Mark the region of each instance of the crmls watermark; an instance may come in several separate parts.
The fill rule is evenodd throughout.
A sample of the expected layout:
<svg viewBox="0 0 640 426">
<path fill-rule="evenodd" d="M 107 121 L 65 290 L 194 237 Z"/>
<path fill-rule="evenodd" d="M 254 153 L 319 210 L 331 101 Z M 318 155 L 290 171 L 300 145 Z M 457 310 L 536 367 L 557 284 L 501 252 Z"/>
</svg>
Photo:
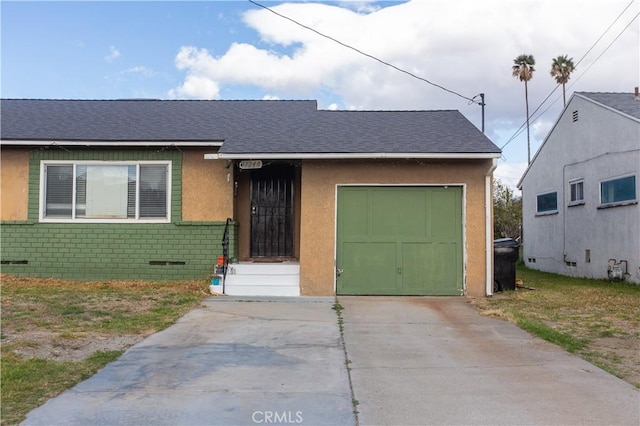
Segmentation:
<svg viewBox="0 0 640 426">
<path fill-rule="evenodd" d="M 304 420 L 301 411 L 292 412 L 292 411 L 267 411 L 254 411 L 252 414 L 252 421 L 257 424 L 301 424 Z"/>
</svg>

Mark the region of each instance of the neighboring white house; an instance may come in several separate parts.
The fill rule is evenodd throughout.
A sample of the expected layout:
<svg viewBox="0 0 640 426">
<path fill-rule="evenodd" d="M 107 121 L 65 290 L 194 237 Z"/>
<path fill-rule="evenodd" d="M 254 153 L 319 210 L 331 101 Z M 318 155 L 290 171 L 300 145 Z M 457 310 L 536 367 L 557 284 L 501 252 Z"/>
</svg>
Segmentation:
<svg viewBox="0 0 640 426">
<path fill-rule="evenodd" d="M 523 193 L 523 222 L 524 260 L 527 267 L 549 272 L 590 278 L 619 279 L 640 283 L 640 212 L 638 182 L 640 174 L 640 98 L 636 87 L 636 93 L 574 93 L 518 184 Z"/>
</svg>

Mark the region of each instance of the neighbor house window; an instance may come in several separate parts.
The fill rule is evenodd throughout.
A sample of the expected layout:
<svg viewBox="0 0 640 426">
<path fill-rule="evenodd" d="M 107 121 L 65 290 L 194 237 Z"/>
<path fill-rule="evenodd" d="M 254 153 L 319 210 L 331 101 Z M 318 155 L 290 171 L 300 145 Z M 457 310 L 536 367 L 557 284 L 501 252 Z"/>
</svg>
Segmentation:
<svg viewBox="0 0 640 426">
<path fill-rule="evenodd" d="M 570 182 L 570 204 L 584 204 L 584 181 L 582 180 Z"/>
<path fill-rule="evenodd" d="M 537 196 L 537 213 L 542 213 L 557 212 L 557 192 L 548 192 L 550 193 L 541 194 Z"/>
<path fill-rule="evenodd" d="M 170 162 L 42 162 L 41 218 L 45 220 L 110 221 L 169 221 L 169 200 Z"/>
<path fill-rule="evenodd" d="M 636 200 L 636 177 L 635 175 L 604 181 L 600 183 L 600 194 L 601 204 L 607 204 L 622 203 Z"/>
</svg>

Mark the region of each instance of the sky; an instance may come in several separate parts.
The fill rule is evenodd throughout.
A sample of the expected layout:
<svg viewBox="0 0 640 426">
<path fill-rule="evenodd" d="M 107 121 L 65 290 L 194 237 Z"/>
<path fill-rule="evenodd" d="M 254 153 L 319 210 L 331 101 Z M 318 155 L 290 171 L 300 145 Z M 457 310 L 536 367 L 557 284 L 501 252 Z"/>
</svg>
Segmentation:
<svg viewBox="0 0 640 426">
<path fill-rule="evenodd" d="M 573 92 L 632 92 L 640 83 L 640 0 L 449 0 L 294 2 L 250 1 L 7 1 L 0 2 L 1 36 L 1 98 L 78 99 L 315 99 L 320 109 L 363 110 L 458 110 L 479 128 L 483 128 L 479 93 L 485 93 L 485 133 L 504 152 L 494 176 L 513 188 L 528 165 L 524 84 L 510 74 L 515 56 L 531 53 L 536 61 L 534 75 L 528 85 L 532 158 L 563 109 L 562 90 L 550 75 L 552 58 L 567 54 L 577 66 L 566 88 L 567 101 Z"/>
</svg>

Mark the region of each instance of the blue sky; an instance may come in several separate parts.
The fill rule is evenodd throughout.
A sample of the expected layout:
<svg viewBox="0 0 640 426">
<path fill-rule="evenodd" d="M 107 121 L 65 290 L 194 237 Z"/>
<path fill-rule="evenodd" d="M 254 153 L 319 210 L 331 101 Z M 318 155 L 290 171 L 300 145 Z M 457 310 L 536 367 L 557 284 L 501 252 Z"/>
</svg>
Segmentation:
<svg viewBox="0 0 640 426">
<path fill-rule="evenodd" d="M 260 2 L 321 32 L 462 95 L 458 97 L 352 51 L 245 0 L 230 1 L 153 1 L 63 2 L 1 1 L 1 94 L 3 98 L 113 99 L 124 98 L 199 99 L 317 99 L 319 108 L 344 109 L 458 109 L 477 126 L 481 128 L 481 108 L 465 99 L 486 93 L 486 134 L 501 148 L 524 121 L 524 86 L 509 73 L 514 58 L 522 53 L 533 54 L 537 59 L 536 72 L 528 87 L 532 112 L 556 86 L 549 74 L 551 58 L 565 53 L 581 62 L 570 82 L 567 97 L 574 91 L 631 92 L 640 82 L 639 26 L 640 0 L 418 0 L 394 2 L 354 1 L 330 2 Z M 513 186 L 526 166 L 526 136 L 525 131 L 506 146 L 496 176 Z M 539 109 L 547 112 L 532 121 L 532 152 L 536 151 L 563 108 L 560 89 Z"/>
</svg>

